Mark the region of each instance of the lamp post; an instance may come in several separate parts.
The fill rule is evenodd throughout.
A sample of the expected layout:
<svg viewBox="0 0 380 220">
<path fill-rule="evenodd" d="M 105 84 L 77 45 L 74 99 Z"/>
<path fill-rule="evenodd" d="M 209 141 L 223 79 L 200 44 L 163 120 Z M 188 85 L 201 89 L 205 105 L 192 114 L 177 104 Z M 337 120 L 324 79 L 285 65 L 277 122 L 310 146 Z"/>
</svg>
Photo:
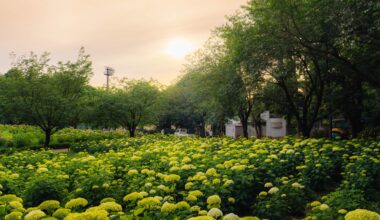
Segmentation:
<svg viewBox="0 0 380 220">
<path fill-rule="evenodd" d="M 109 86 L 109 77 L 113 75 L 115 71 L 113 68 L 107 66 L 105 67 L 105 71 L 104 75 L 106 75 L 106 87 L 108 90 Z"/>
</svg>

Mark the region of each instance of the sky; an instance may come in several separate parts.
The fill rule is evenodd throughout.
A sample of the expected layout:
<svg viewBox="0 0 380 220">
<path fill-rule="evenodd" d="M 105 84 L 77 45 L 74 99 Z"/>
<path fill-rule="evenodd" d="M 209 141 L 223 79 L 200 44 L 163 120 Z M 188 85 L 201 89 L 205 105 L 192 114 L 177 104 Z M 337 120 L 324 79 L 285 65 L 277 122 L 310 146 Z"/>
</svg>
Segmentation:
<svg viewBox="0 0 380 220">
<path fill-rule="evenodd" d="M 186 55 L 200 48 L 210 36 L 212 29 L 225 23 L 227 15 L 233 15 L 248 0 L 87 0 L 0 0 L 0 73 L 4 73 L 10 68 L 12 60 L 9 54 L 23 55 L 32 51 L 40 54 L 46 51 L 50 53 L 52 62 L 71 60 L 75 60 L 81 46 L 85 47 L 86 52 L 90 54 L 93 65 L 93 76 L 90 83 L 95 86 L 105 85 L 104 67 L 109 66 L 115 68 L 115 77 L 120 78 L 126 77 L 131 79 L 152 78 L 164 84 L 173 83 L 181 73 Z"/>
</svg>

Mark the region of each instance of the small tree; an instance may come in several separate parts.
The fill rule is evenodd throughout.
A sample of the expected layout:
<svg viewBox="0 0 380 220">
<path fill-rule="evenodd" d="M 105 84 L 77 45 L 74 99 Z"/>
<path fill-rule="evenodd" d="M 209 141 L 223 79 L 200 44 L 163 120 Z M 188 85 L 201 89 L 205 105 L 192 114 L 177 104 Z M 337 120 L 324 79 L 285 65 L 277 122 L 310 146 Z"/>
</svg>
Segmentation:
<svg viewBox="0 0 380 220">
<path fill-rule="evenodd" d="M 115 88 L 111 90 L 106 90 L 103 94 L 100 101 L 100 105 L 97 111 L 102 112 L 104 117 L 108 118 L 110 125 L 125 127 L 129 132 L 131 137 L 135 136 L 136 127 L 149 124 L 153 124 L 156 120 L 156 110 L 159 93 L 159 90 L 154 81 L 136 80 L 123 80 L 122 85 L 123 87 L 119 89 Z"/>
<path fill-rule="evenodd" d="M 83 48 L 80 49 L 77 61 L 64 63 L 60 62 L 55 66 L 49 65 L 48 53 L 46 53 L 39 57 L 32 52 L 29 57 L 21 57 L 5 75 L 4 86 L 2 95 L 5 102 L 3 107 L 6 113 L 16 121 L 20 123 L 35 125 L 39 127 L 45 134 L 44 147 L 49 145 L 51 136 L 60 129 L 70 124 L 76 116 L 76 110 L 79 106 L 79 101 L 85 87 L 91 74 L 91 63 L 88 55 L 86 55 Z"/>
</svg>

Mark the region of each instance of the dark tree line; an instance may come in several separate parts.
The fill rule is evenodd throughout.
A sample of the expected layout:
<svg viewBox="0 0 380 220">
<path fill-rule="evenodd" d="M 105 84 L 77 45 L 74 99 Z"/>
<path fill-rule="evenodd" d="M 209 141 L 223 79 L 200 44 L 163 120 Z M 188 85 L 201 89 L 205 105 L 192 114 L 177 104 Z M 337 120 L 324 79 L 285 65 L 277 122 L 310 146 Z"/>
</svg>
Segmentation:
<svg viewBox="0 0 380 220">
<path fill-rule="evenodd" d="M 309 0 L 305 1 L 287 0 L 282 1 L 272 0 L 250 0 L 240 13 L 229 17 L 228 22 L 215 30 L 210 40 L 204 48 L 196 54 L 186 69 L 185 75 L 173 89 L 183 90 L 190 89 L 191 93 L 187 93 L 187 97 L 196 97 L 189 101 L 197 111 L 193 111 L 190 115 L 202 109 L 204 120 L 214 128 L 221 127 L 227 118 L 238 117 L 243 125 L 244 136 L 247 136 L 247 126 L 249 119 L 259 125 L 258 115 L 260 111 L 267 109 L 287 118 L 289 123 L 294 125 L 296 129 L 302 136 L 309 137 L 316 123 L 328 120 L 332 117 L 345 117 L 350 123 L 354 137 L 367 126 L 379 126 L 380 105 L 379 101 L 380 63 L 380 5 L 379 1 Z M 198 84 L 197 91 L 192 91 L 190 85 L 184 89 L 185 81 L 187 85 Z"/>
<path fill-rule="evenodd" d="M 154 82 L 142 80 L 124 80 L 118 88 L 105 89 L 91 87 L 88 83 L 89 79 L 92 74 L 91 62 L 88 55 L 81 49 L 75 62 L 59 63 L 55 65 L 49 64 L 49 55 L 46 53 L 40 56 L 32 53 L 28 56 L 23 56 L 18 59 L 10 70 L 0 76 L 0 123 L 13 124 L 28 124 L 38 126 L 45 134 L 45 146 L 49 145 L 51 136 L 59 130 L 65 127 L 76 127 L 81 124 L 94 128 L 126 128 L 132 137 L 135 135 L 136 127 L 155 123 L 157 116 L 155 108 L 159 99 L 159 88 Z"/>
<path fill-rule="evenodd" d="M 147 125 L 154 125 L 158 131 L 162 129 L 187 128 L 203 137 L 209 127 L 214 135 L 222 135 L 227 119 L 238 118 L 243 126 L 244 137 L 248 137 L 248 127 L 252 122 L 258 134 L 261 126 L 260 113 L 267 109 L 276 115 L 287 119 L 288 130 L 291 135 L 297 133 L 308 138 L 317 124 L 343 117 L 350 122 L 353 137 L 368 127 L 380 126 L 380 2 L 373 0 L 303 0 L 250 0 L 237 15 L 230 16 L 225 24 L 215 29 L 206 45 L 189 59 L 184 72 L 177 82 L 165 88 L 152 81 L 140 80 L 123 80 L 118 86 L 107 89 L 91 87 L 88 82 L 92 72 L 89 57 L 82 48 L 76 61 L 51 65 L 47 54 L 20 57 L 9 71 L 0 76 L 0 122 L 12 124 L 30 124 L 38 126 L 45 133 L 47 146 L 52 135 L 61 128 L 69 126 L 76 127 L 81 124 L 95 128 L 126 128 L 133 137 L 137 129 Z"/>
</svg>

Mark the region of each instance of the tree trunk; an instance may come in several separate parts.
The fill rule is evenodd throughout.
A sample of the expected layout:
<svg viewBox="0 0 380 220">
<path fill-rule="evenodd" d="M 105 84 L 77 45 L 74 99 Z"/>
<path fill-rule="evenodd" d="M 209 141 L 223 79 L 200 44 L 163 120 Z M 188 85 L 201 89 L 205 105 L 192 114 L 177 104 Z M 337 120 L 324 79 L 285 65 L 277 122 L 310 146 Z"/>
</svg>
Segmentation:
<svg viewBox="0 0 380 220">
<path fill-rule="evenodd" d="M 310 137 L 311 129 L 313 129 L 309 127 L 306 123 L 302 121 L 298 121 L 298 127 L 297 131 L 299 136 L 301 136 L 305 138 L 309 138 Z"/>
<path fill-rule="evenodd" d="M 217 136 L 218 134 L 218 129 L 216 125 L 214 124 L 211 125 L 212 136 Z"/>
<path fill-rule="evenodd" d="M 297 125 L 297 135 L 302 137 L 307 138 L 310 136 L 311 128 L 309 128 L 308 123 L 305 121 L 303 120 L 307 117 L 306 115 L 301 117 L 303 117 L 303 119 L 299 117 L 296 117 Z"/>
<path fill-rule="evenodd" d="M 47 129 L 46 131 L 45 129 L 45 138 L 44 147 L 48 147 L 50 143 L 51 135 L 51 129 Z"/>
<path fill-rule="evenodd" d="M 224 120 L 219 120 L 219 121 L 213 124 L 212 123 L 211 129 L 212 127 L 212 136 L 220 136 L 224 134 L 225 134 L 225 124 Z"/>
<path fill-rule="evenodd" d="M 355 106 L 352 113 L 353 113 L 350 122 L 351 120 L 352 130 L 352 136 L 355 137 L 362 131 L 362 122 L 363 102 L 363 86 L 361 81 L 359 80 L 358 80 L 356 85 L 357 87 L 357 91 L 353 98 L 354 106 Z"/>
<path fill-rule="evenodd" d="M 286 117 L 287 122 L 286 120 L 287 125 L 286 130 L 286 135 L 289 135 L 292 128 L 292 122 L 291 124 L 292 118 L 292 116 L 289 112 Z"/>
<path fill-rule="evenodd" d="M 137 128 L 133 127 L 130 127 L 129 130 L 129 136 L 131 137 L 135 137 L 135 129 Z"/>
<path fill-rule="evenodd" d="M 239 118 L 243 128 L 243 136 L 246 138 L 250 137 L 248 136 L 248 123 L 249 117 L 251 113 L 253 105 L 252 103 L 248 103 L 248 107 L 246 108 L 245 108 L 241 106 L 239 112 Z"/>
<path fill-rule="evenodd" d="M 247 118 L 243 118 L 243 120 L 241 120 L 242 125 L 243 129 L 243 136 L 246 138 L 248 138 L 248 116 Z"/>
<path fill-rule="evenodd" d="M 302 131 L 301 129 L 302 133 L 302 136 L 305 138 L 309 138 L 310 137 L 311 129 L 312 128 L 310 128 L 306 125 L 302 125 Z"/>
<path fill-rule="evenodd" d="M 261 132 L 259 127 L 260 126 L 255 123 L 254 128 L 255 126 L 256 136 L 257 138 L 261 138 Z"/>
<path fill-rule="evenodd" d="M 357 117 L 350 118 L 350 122 L 352 127 L 352 135 L 353 137 L 357 137 L 358 135 L 362 130 L 362 124 L 360 119 L 359 116 Z"/>
<path fill-rule="evenodd" d="M 358 135 L 363 128 L 363 125 L 361 119 L 362 119 L 363 105 L 363 93 L 362 82 L 358 79 L 354 79 L 351 83 L 351 81 L 346 82 L 343 86 L 344 91 L 346 92 L 345 95 L 344 105 L 340 106 L 342 111 L 345 118 L 349 120 L 351 127 L 352 136 L 355 137 Z"/>
<path fill-rule="evenodd" d="M 206 137 L 206 132 L 204 119 L 200 124 L 200 128 L 199 133 L 200 137 Z"/>
<path fill-rule="evenodd" d="M 260 116 L 258 117 L 255 116 L 255 114 L 252 114 L 252 118 L 254 122 L 253 125 L 255 129 L 257 137 L 258 138 L 262 138 L 262 130 Z"/>
</svg>

